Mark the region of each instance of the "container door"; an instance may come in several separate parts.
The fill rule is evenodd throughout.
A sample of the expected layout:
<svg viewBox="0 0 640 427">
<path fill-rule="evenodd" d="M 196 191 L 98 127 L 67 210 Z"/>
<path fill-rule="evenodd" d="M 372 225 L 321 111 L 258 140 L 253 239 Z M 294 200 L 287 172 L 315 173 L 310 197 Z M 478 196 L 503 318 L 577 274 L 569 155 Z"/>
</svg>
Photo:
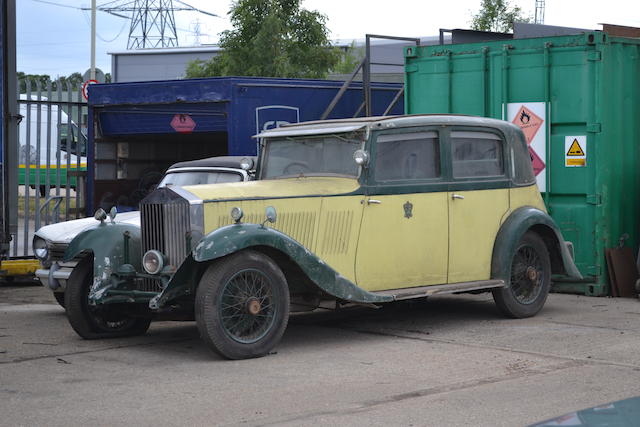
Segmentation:
<svg viewBox="0 0 640 427">
<path fill-rule="evenodd" d="M 497 134 L 475 131 L 453 131 L 450 138 L 453 184 L 448 195 L 449 217 L 449 248 L 448 283 L 454 283 L 490 279 L 491 260 L 494 243 L 502 218 L 509 208 L 509 182 L 507 175 L 503 140 Z"/>
<path fill-rule="evenodd" d="M 448 225 L 447 196 L 441 174 L 440 141 L 437 131 L 419 130 L 408 132 L 401 132 L 383 133 L 378 136 L 373 149 L 369 193 L 362 200 L 364 208 L 356 259 L 356 277 L 358 285 L 368 290 L 396 289 L 434 284 L 446 283 L 448 248 Z"/>
</svg>

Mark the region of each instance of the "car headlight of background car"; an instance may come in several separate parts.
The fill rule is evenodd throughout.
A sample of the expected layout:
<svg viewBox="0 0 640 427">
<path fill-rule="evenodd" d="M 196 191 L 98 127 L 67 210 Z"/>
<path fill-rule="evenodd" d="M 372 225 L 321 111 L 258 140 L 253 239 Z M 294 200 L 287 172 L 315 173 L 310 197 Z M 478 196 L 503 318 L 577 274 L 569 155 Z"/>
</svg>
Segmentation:
<svg viewBox="0 0 640 427">
<path fill-rule="evenodd" d="M 47 262 L 49 258 L 49 250 L 48 245 L 46 240 L 38 236 L 34 236 L 32 245 L 35 256 L 43 263 Z"/>
</svg>

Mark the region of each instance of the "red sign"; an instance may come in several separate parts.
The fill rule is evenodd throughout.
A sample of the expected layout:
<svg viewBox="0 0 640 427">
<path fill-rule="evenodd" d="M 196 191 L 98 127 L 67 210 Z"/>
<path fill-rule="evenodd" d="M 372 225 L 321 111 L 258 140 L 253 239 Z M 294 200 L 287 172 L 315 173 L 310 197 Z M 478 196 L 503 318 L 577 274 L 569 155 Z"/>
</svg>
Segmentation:
<svg viewBox="0 0 640 427">
<path fill-rule="evenodd" d="M 528 144 L 530 144 L 540 128 L 541 128 L 543 123 L 543 119 L 538 116 L 530 110 L 523 105 L 518 112 L 513 120 L 514 124 L 521 128 L 526 138 Z"/>
<path fill-rule="evenodd" d="M 196 125 L 194 121 L 189 115 L 185 114 L 176 114 L 171 121 L 170 125 L 176 132 L 181 133 L 191 133 L 195 129 Z"/>
<path fill-rule="evenodd" d="M 533 148 L 529 147 L 529 151 L 535 176 L 537 176 L 545 169 L 546 165 L 533 149 Z"/>
<path fill-rule="evenodd" d="M 88 100 L 88 89 L 89 85 L 94 84 L 98 84 L 98 82 L 99 81 L 91 79 L 93 80 L 88 80 L 83 83 L 82 88 L 82 94 L 85 100 Z"/>
</svg>

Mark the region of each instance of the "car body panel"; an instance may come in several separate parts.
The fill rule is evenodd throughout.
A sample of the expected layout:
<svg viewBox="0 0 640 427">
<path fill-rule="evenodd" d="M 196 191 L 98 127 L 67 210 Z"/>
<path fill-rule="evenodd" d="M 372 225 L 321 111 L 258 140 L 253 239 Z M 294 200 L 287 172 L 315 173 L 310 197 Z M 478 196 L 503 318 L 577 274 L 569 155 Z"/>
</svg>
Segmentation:
<svg viewBox="0 0 640 427">
<path fill-rule="evenodd" d="M 492 251 L 491 274 L 493 279 L 509 280 L 512 256 L 519 241 L 528 230 L 538 226 L 538 232 L 548 231 L 550 239 L 557 245 L 557 249 L 561 257 L 561 265 L 564 271 L 555 272 L 574 279 L 583 279 L 573 260 L 566 243 L 558 227 L 550 216 L 545 212 L 535 207 L 529 206 L 522 206 L 510 213 L 500 228 Z"/>
<path fill-rule="evenodd" d="M 493 189 L 491 190 L 457 191 L 448 193 L 449 221 L 449 248 L 448 283 L 455 283 L 476 280 L 486 280 L 490 278 L 492 249 L 504 214 L 509 210 L 509 189 Z"/>
<path fill-rule="evenodd" d="M 193 259 L 197 262 L 211 261 L 247 248 L 258 247 L 271 247 L 285 254 L 298 265 L 309 278 L 313 282 L 321 289 L 333 297 L 347 301 L 363 303 L 378 303 L 391 301 L 392 297 L 373 294 L 357 286 L 299 243 L 287 235 L 277 230 L 257 224 L 234 224 L 216 230 L 203 238 L 193 251 Z M 166 288 L 172 287 L 172 281 Z"/>
<path fill-rule="evenodd" d="M 354 193 L 361 188 L 356 178 L 301 176 L 281 179 L 252 181 L 245 183 L 231 183 L 193 186 L 182 187 L 204 201 L 245 200 L 270 199 L 304 197 L 315 197 L 333 195 L 342 195 Z"/>
<path fill-rule="evenodd" d="M 447 283 L 448 233 L 447 193 L 438 192 L 395 195 L 372 195 L 366 198 L 356 260 L 356 270 L 357 284 L 365 289 L 372 291 Z M 381 256 L 386 260 L 382 263 Z"/>
<path fill-rule="evenodd" d="M 74 238 L 65 251 L 63 261 L 70 261 L 85 253 L 89 256 L 93 256 L 94 278 L 89 294 L 89 301 L 94 303 L 99 302 L 111 282 L 112 275 L 117 272 L 122 265 L 129 264 L 137 271 L 142 271 L 141 262 L 142 256 L 140 242 L 140 227 L 135 225 L 105 221 L 101 222 L 96 221 L 95 225 L 81 232 Z"/>
<path fill-rule="evenodd" d="M 82 231 L 97 224 L 97 220 L 92 217 L 77 219 L 48 225 L 39 229 L 36 233 L 36 235 L 50 241 L 57 243 L 69 243 Z M 140 227 L 140 216 L 138 211 L 119 213 L 116 217 L 117 222 L 136 226 Z"/>
</svg>

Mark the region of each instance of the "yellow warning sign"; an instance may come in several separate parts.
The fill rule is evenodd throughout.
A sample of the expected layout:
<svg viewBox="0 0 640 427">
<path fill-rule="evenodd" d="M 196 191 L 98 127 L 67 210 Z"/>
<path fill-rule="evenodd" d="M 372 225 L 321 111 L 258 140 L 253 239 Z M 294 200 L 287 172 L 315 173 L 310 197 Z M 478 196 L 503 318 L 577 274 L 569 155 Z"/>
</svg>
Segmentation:
<svg viewBox="0 0 640 427">
<path fill-rule="evenodd" d="M 577 139 L 574 139 L 569 149 L 566 154 L 568 156 L 584 157 L 585 153 Z M 584 163 L 584 159 L 582 159 L 583 161 L 583 165 Z"/>
<path fill-rule="evenodd" d="M 586 159 L 584 158 L 579 158 L 575 159 L 566 159 L 566 166 L 582 166 L 582 167 L 586 166 Z"/>
</svg>

